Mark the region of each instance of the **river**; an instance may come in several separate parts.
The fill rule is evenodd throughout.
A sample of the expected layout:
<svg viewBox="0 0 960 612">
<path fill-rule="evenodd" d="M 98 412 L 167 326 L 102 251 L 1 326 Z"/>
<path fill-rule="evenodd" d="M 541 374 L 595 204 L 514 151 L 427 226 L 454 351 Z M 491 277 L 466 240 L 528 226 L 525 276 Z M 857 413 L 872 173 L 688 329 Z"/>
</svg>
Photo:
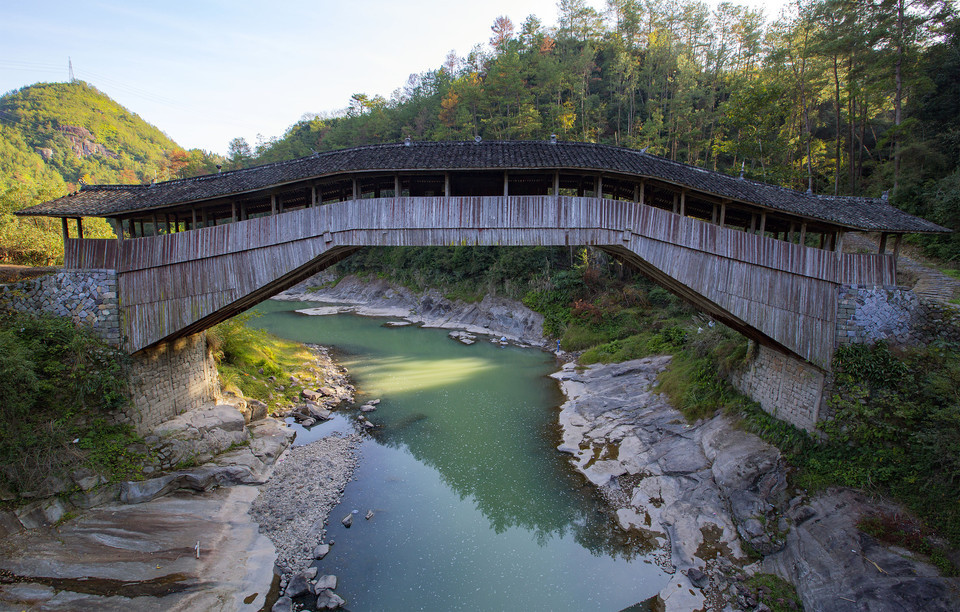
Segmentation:
<svg viewBox="0 0 960 612">
<path fill-rule="evenodd" d="M 599 610 L 648 609 L 642 602 L 655 595 L 669 579 L 652 561 L 646 543 L 620 529 L 593 489 L 556 448 L 559 441 L 557 406 L 563 401 L 555 381 L 546 376 L 558 367 L 552 355 L 537 350 L 503 347 L 482 341 L 469 347 L 449 339 L 446 330 L 383 326 L 385 320 L 351 315 L 309 316 L 294 312 L 318 304 L 268 301 L 256 308 L 261 315 L 250 323 L 283 337 L 332 347 L 356 385 L 358 403 L 379 397 L 381 404 L 368 418 L 378 426 L 360 449 L 360 464 L 339 505 L 331 515 L 327 538 L 336 542 L 330 554 L 318 563 L 321 573 L 338 575 L 338 591 L 351 610 Z M 298 426 L 298 445 L 335 432 L 355 431 L 356 409 L 340 411 L 333 420 L 306 430 Z M 343 527 L 339 519 L 355 512 L 352 528 Z"/>
</svg>

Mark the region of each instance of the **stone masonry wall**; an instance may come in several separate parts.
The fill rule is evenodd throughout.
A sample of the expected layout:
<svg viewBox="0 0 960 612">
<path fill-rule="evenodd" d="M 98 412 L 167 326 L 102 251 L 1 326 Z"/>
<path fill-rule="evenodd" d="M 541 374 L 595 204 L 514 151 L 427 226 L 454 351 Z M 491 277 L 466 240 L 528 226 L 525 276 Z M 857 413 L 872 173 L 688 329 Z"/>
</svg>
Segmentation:
<svg viewBox="0 0 960 612">
<path fill-rule="evenodd" d="M 894 287 L 882 287 L 844 286 L 839 291 L 837 318 L 837 344 L 872 344 L 882 340 L 891 344 L 922 346 L 939 341 L 943 342 L 960 343 L 960 309 L 957 305 L 919 298 L 912 290 Z"/>
<path fill-rule="evenodd" d="M 0 286 L 0 309 L 28 312 L 41 312 L 71 319 L 75 322 L 88 325 L 106 342 L 115 347 L 119 346 L 121 339 L 119 305 L 116 270 L 101 270 L 63 271 L 38 278 Z"/>
<path fill-rule="evenodd" d="M 132 424 L 141 435 L 148 433 L 157 424 L 189 410 L 198 408 L 205 403 L 219 401 L 220 394 L 216 364 L 207 348 L 206 333 L 202 332 L 185 338 L 167 342 L 134 354 L 129 376 L 131 404 L 125 412 L 124 420 Z"/>
<path fill-rule="evenodd" d="M 766 412 L 805 430 L 812 431 L 820 417 L 827 376 L 814 367 L 793 357 L 761 345 L 757 355 L 745 369 L 731 374 L 731 384 L 741 392 L 757 401 Z"/>
</svg>

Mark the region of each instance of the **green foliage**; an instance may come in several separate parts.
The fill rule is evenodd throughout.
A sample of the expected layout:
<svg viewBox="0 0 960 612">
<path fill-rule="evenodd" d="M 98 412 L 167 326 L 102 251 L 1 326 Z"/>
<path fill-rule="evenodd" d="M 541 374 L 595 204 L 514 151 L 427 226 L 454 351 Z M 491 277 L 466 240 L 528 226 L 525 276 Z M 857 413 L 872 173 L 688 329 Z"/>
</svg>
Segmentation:
<svg viewBox="0 0 960 612">
<path fill-rule="evenodd" d="M 315 373 L 312 368 L 314 357 L 308 348 L 301 344 L 282 339 L 249 325 L 253 315 L 246 312 L 207 330 L 207 340 L 216 360 L 223 389 L 245 397 L 254 398 L 267 404 L 274 411 L 299 401 L 300 387 L 289 384 L 289 377 L 293 375 L 299 378 L 313 380 Z"/>
<path fill-rule="evenodd" d="M 61 478 L 81 465 L 93 468 L 114 479 L 130 475 L 142 465 L 142 454 L 126 448 L 138 441 L 129 426 L 111 424 L 111 417 L 127 403 L 125 370 L 125 358 L 122 353 L 102 343 L 83 327 L 76 327 L 66 319 L 15 314 L 0 315 L 0 375 L 6 384 L 5 393 L 0 396 L 0 459 L 0 484 L 19 496 L 37 490 L 46 478 Z"/>
<path fill-rule="evenodd" d="M 757 573 L 744 580 L 744 586 L 753 594 L 759 605 L 764 604 L 773 612 L 790 612 L 803 610 L 802 604 L 793 585 L 775 574 Z"/>
</svg>

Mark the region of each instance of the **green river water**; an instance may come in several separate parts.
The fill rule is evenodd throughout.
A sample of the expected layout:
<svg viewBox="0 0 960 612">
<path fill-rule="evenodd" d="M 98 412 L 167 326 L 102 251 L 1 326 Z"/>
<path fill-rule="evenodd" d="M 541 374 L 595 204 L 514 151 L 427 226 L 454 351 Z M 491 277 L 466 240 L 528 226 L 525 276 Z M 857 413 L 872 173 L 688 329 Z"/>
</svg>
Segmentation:
<svg viewBox="0 0 960 612">
<path fill-rule="evenodd" d="M 552 355 L 538 350 L 502 347 L 483 341 L 469 347 L 449 339 L 445 330 L 382 326 L 385 320 L 348 315 L 310 316 L 294 312 L 318 304 L 269 301 L 256 308 L 263 315 L 250 323 L 285 338 L 332 347 L 357 387 L 357 403 L 376 398 L 383 400 L 369 419 L 379 426 L 361 447 L 359 467 L 340 504 L 331 515 L 327 538 L 336 542 L 330 554 L 318 563 L 321 573 L 339 576 L 338 594 L 346 599 L 348 610 L 524 610 L 581 610 L 618 611 L 639 604 L 657 593 L 668 579 L 651 561 L 641 541 L 616 527 L 615 517 L 605 510 L 594 490 L 559 451 L 558 406 L 563 400 L 556 383 L 547 376 L 558 368 Z M 355 431 L 356 409 L 338 411 L 336 419 L 308 430 L 298 427 L 297 445 L 334 433 Z M 352 528 L 342 527 L 339 519 L 356 510 Z M 369 509 L 376 513 L 370 521 L 363 519 Z"/>
</svg>

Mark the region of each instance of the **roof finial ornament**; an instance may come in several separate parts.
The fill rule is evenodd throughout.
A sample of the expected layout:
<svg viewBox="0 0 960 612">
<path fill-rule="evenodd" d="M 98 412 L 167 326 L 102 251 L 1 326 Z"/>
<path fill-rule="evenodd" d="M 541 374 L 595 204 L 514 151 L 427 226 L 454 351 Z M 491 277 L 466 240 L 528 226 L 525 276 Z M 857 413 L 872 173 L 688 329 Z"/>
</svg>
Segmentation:
<svg viewBox="0 0 960 612">
<path fill-rule="evenodd" d="M 746 160 L 742 161 L 741 169 L 739 177 L 740 181 L 744 179 L 745 167 L 745 161 Z"/>
<path fill-rule="evenodd" d="M 222 169 L 222 165 L 221 164 L 217 164 L 216 166 L 217 170 L 217 174 L 221 173 Z"/>
<path fill-rule="evenodd" d="M 476 135 L 474 141 L 475 139 L 475 143 L 478 144 L 482 141 L 482 139 L 480 135 Z"/>
<path fill-rule="evenodd" d="M 807 191 L 806 189 L 806 194 L 809 195 L 813 195 L 813 192 L 812 187 L 808 187 Z"/>
<path fill-rule="evenodd" d="M 412 145 L 412 141 L 411 137 L 407 136 L 404 140 L 404 146 L 408 147 Z"/>
<path fill-rule="evenodd" d="M 649 147 L 650 146 L 646 146 L 639 151 L 641 154 L 645 154 Z"/>
<path fill-rule="evenodd" d="M 557 142 L 557 135 L 555 134 L 551 134 L 550 139 L 550 143 L 552 144 L 556 144 Z"/>
<path fill-rule="evenodd" d="M 890 191 L 886 190 L 882 192 L 881 196 L 881 200 L 885 202 L 889 201 L 889 192 Z"/>
</svg>

